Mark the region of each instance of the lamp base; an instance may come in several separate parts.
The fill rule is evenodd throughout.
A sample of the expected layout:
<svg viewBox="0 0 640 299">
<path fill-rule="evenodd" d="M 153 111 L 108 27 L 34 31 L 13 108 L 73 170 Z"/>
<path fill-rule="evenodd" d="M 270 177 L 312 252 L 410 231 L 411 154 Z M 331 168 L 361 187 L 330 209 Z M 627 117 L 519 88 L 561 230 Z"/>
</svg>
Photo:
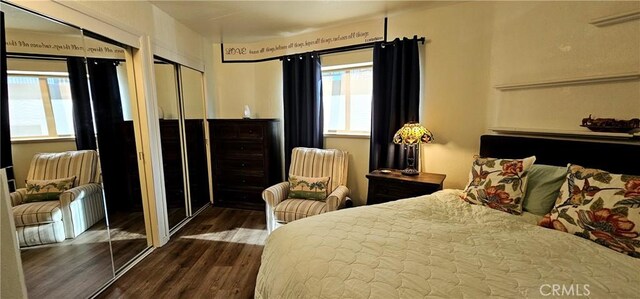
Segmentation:
<svg viewBox="0 0 640 299">
<path fill-rule="evenodd" d="M 419 171 L 417 169 L 408 167 L 408 168 L 405 169 L 400 171 L 403 175 L 411 176 L 418 175 L 419 173 Z"/>
</svg>

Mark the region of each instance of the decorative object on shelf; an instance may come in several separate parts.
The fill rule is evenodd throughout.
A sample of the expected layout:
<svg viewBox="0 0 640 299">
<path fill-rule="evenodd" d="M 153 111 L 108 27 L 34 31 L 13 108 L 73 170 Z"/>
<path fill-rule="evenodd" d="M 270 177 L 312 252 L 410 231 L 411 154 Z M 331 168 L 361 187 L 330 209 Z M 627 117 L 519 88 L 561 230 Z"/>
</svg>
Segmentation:
<svg viewBox="0 0 640 299">
<path fill-rule="evenodd" d="M 592 115 L 589 115 L 589 117 L 582 120 L 581 126 L 589 129 L 596 132 L 614 132 L 625 133 L 640 128 L 640 119 L 635 118 L 628 120 L 618 120 L 611 118 L 592 118 Z"/>
<path fill-rule="evenodd" d="M 396 144 L 403 144 L 407 150 L 407 168 L 401 171 L 402 174 L 407 175 L 417 175 L 419 172 L 415 167 L 416 147 L 422 143 L 431 143 L 434 139 L 433 134 L 427 129 L 418 123 L 413 121 L 407 123 L 397 131 L 393 138 L 393 142 Z"/>
<path fill-rule="evenodd" d="M 245 105 L 244 108 L 243 115 L 243 119 L 250 119 L 251 117 L 251 113 L 250 109 L 248 105 Z"/>
</svg>

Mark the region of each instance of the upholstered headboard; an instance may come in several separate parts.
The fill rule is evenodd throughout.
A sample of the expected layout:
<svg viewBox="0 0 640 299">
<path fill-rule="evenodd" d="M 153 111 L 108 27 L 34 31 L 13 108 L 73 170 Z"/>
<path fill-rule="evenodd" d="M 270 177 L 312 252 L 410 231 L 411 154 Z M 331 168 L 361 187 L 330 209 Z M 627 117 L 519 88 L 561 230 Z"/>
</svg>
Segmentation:
<svg viewBox="0 0 640 299">
<path fill-rule="evenodd" d="M 602 169 L 614 173 L 634 175 L 640 175 L 640 143 L 619 143 L 612 141 L 584 141 L 536 137 L 530 137 L 495 135 L 481 135 L 480 156 L 502 158 L 520 158 L 536 155 L 536 164 L 542 164 L 560 166 L 565 166 L 569 163 L 577 164 L 585 167 Z"/>
</svg>

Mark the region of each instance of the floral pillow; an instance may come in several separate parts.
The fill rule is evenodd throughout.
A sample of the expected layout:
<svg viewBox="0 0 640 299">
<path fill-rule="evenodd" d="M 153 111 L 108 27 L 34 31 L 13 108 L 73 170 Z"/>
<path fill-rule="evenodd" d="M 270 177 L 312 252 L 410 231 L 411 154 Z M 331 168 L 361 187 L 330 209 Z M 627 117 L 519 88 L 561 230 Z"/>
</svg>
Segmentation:
<svg viewBox="0 0 640 299">
<path fill-rule="evenodd" d="M 291 175 L 289 177 L 290 188 L 288 197 L 298 199 L 307 199 L 323 201 L 326 200 L 327 196 L 328 183 L 330 178 L 328 177 L 307 177 Z"/>
<path fill-rule="evenodd" d="M 597 169 L 590 169 L 569 163 L 566 180 L 561 188 L 559 196 L 552 211 L 541 220 L 539 225 L 545 227 L 570 233 L 593 241 L 602 245 L 640 259 L 640 177 L 634 176 L 613 174 Z"/>
<path fill-rule="evenodd" d="M 68 190 L 72 188 L 76 177 L 72 175 L 72 177 L 58 179 L 46 180 L 26 180 L 26 195 L 24 201 L 26 203 L 44 201 L 53 200 L 57 200 L 61 193 Z"/>
<path fill-rule="evenodd" d="M 473 204 L 482 205 L 498 210 L 517 215 L 522 214 L 523 199 L 527 184 L 527 176 L 528 170 L 535 161 L 535 156 L 522 159 L 506 159 L 484 158 L 476 157 L 471 169 L 469 182 L 464 191 L 462 198 L 466 201 Z"/>
</svg>

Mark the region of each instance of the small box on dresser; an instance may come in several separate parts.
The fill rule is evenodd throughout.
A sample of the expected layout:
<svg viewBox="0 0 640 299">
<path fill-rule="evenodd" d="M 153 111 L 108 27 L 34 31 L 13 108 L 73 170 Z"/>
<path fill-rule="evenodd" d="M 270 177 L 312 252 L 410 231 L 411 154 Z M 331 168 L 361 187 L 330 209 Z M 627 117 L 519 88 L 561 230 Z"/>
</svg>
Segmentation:
<svg viewBox="0 0 640 299">
<path fill-rule="evenodd" d="M 283 181 L 279 135 L 279 121 L 275 119 L 210 119 L 210 135 L 212 154 L 212 181 L 214 196 L 214 206 L 264 210 L 264 202 L 261 197 L 262 191 L 270 186 Z"/>
<path fill-rule="evenodd" d="M 426 173 L 422 172 L 414 176 L 410 176 L 402 175 L 399 170 L 392 170 L 388 173 L 383 173 L 378 170 L 374 170 L 365 176 L 369 179 L 368 186 L 367 205 L 378 204 L 400 199 L 413 197 L 430 194 L 437 191 L 442 190 L 444 180 L 447 176 L 442 174 Z"/>
</svg>

